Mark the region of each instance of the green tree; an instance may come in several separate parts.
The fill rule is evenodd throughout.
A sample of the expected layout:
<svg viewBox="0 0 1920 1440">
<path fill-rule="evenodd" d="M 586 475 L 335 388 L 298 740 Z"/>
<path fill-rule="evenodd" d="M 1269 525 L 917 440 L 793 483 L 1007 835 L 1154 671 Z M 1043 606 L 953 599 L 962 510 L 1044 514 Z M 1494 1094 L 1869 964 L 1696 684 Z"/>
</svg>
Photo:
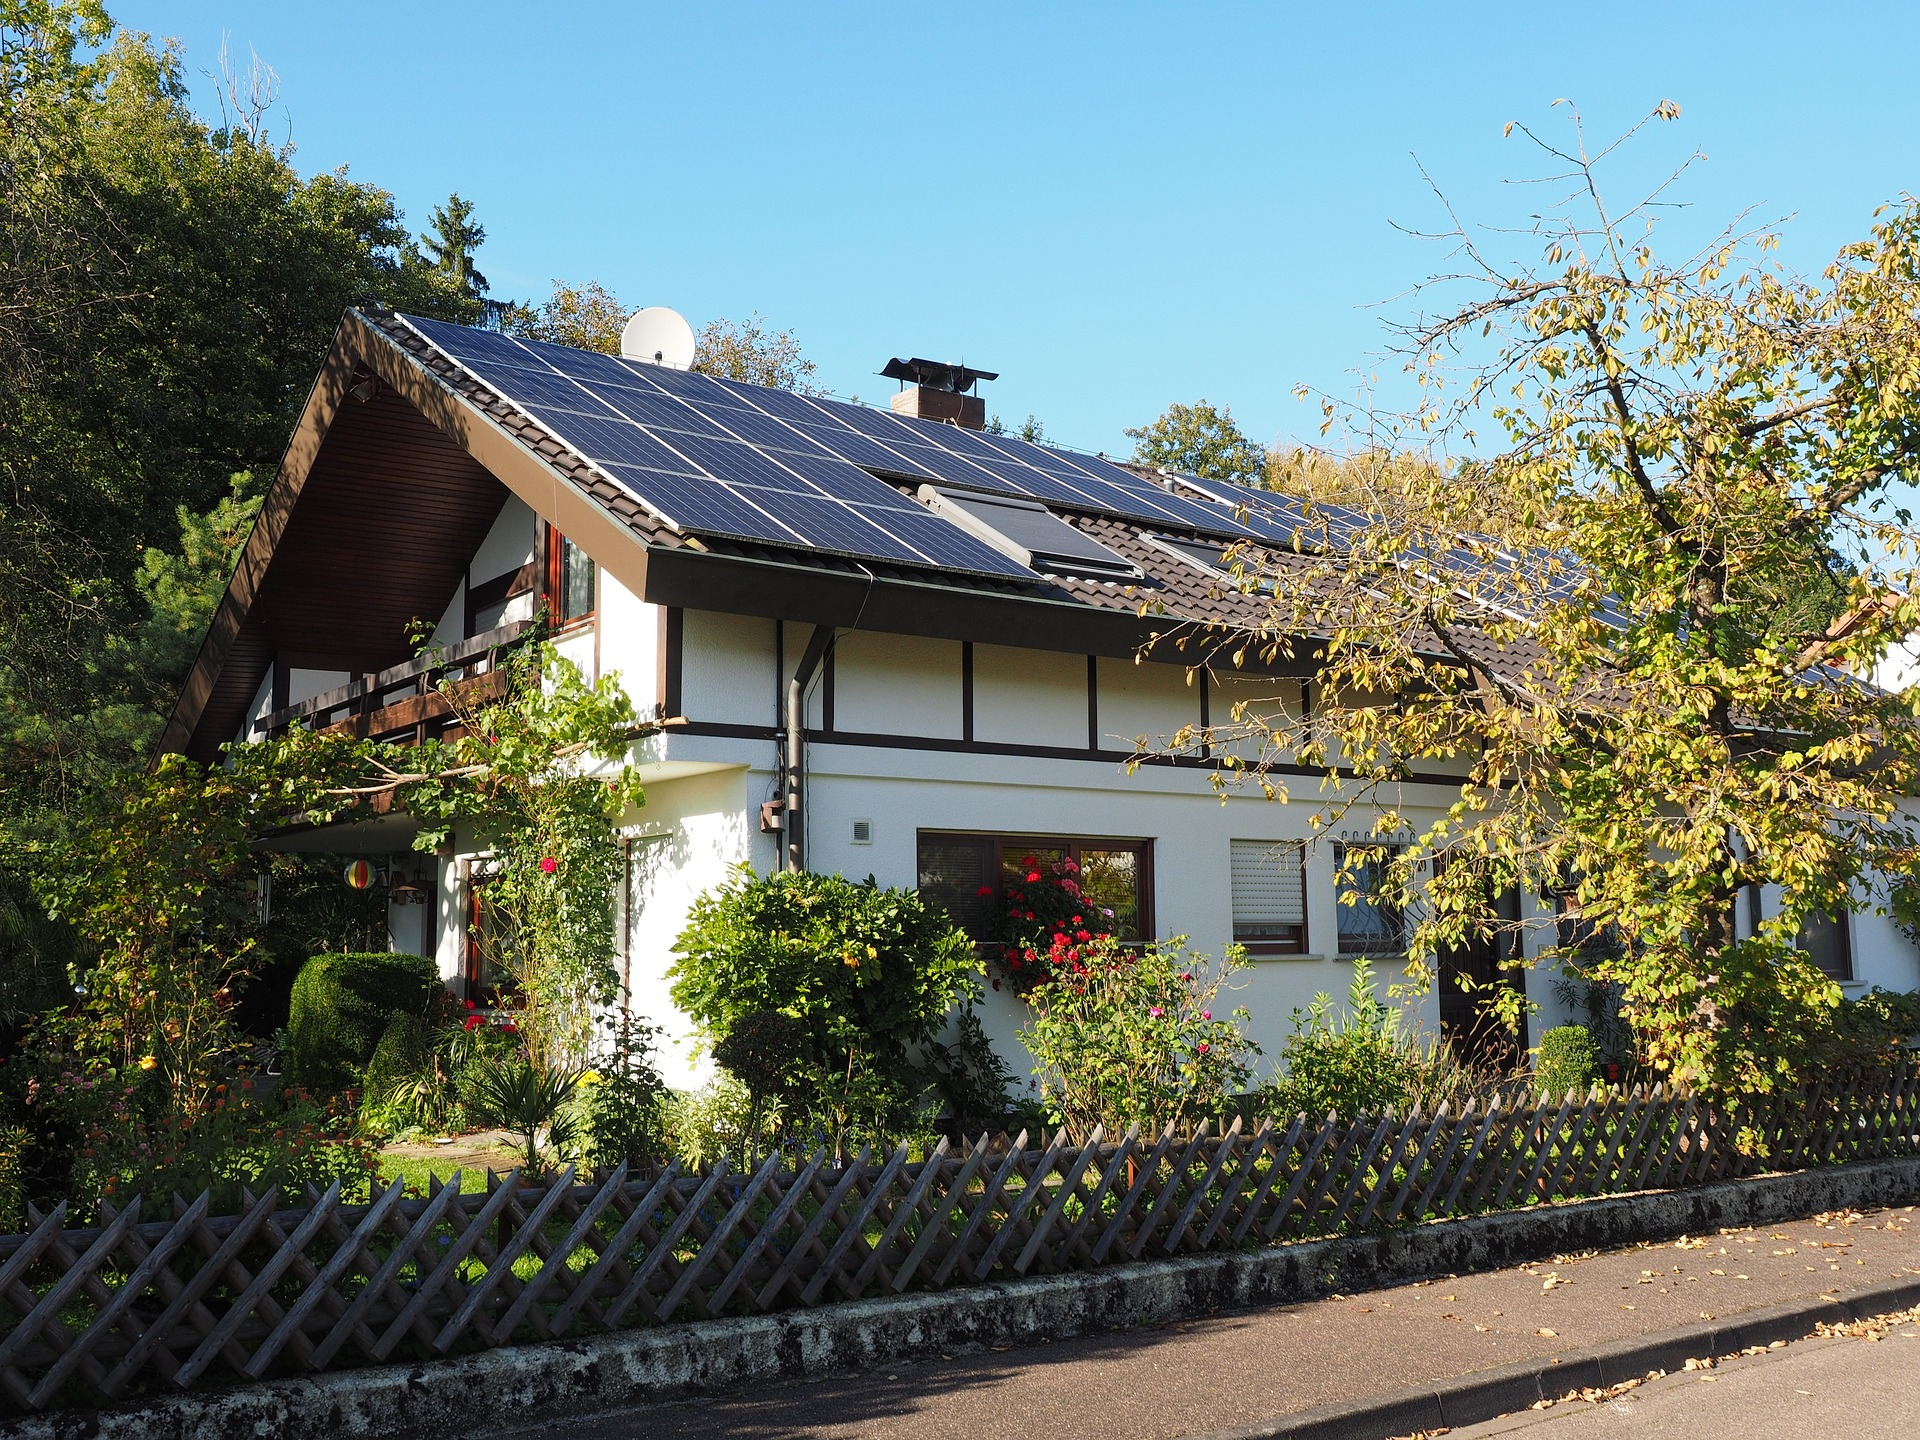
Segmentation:
<svg viewBox="0 0 1920 1440">
<path fill-rule="evenodd" d="M 1411 364 L 1430 397 L 1390 435 L 1411 451 L 1456 440 L 1481 452 L 1477 462 L 1406 467 L 1407 506 L 1359 527 L 1306 535 L 1258 630 L 1215 635 L 1225 655 L 1305 653 L 1291 637 L 1313 634 L 1319 669 L 1310 725 L 1244 705 L 1215 729 L 1263 739 L 1266 756 L 1325 769 L 1337 787 L 1321 821 L 1373 801 L 1381 835 L 1413 830 L 1418 842 L 1392 853 L 1383 897 L 1406 906 L 1416 976 L 1449 946 L 1509 933 L 1499 897 L 1571 891 L 1585 922 L 1619 938 L 1585 958 L 1590 980 L 1618 984 L 1641 1051 L 1654 1065 L 1699 1085 L 1752 1092 L 1791 1082 L 1830 1036 L 1840 993 L 1798 943 L 1804 922 L 1865 903 L 1912 864 L 1914 837 L 1897 804 L 1920 779 L 1920 697 L 1885 695 L 1852 679 L 1920 624 L 1920 544 L 1893 488 L 1920 473 L 1920 203 L 1891 208 L 1814 279 L 1792 275 L 1771 259 L 1772 241 L 1724 242 L 1680 265 L 1659 260 L 1647 235 L 1605 210 L 1542 221 L 1534 264 L 1489 259 L 1462 233 L 1472 291 L 1408 333 Z M 1404 778 L 1442 756 L 1472 764 L 1438 816 L 1409 811 Z M 1743 896 L 1763 885 L 1782 897 L 1778 912 L 1749 936 L 1738 923 Z M 1781 595 L 1833 588 L 1841 603 L 1783 613 Z M 1554 147 L 1594 196 L 1602 190 L 1584 151 Z"/>
<path fill-rule="evenodd" d="M 710 322 L 697 333 L 693 371 L 802 394 L 819 393 L 811 380 L 817 366 L 804 356 L 792 329 L 774 330 L 757 312 L 740 323 L 720 318 Z"/>
<path fill-rule="evenodd" d="M 483 301 L 490 284 L 475 265 L 474 254 L 486 238 L 486 231 L 474 218 L 474 206 L 455 191 L 442 206 L 436 207 L 430 218 L 430 229 L 421 240 L 427 257 L 459 292 L 476 301 Z"/>
<path fill-rule="evenodd" d="M 1142 427 L 1127 429 L 1124 433 L 1136 442 L 1132 458 L 1135 463 L 1203 478 L 1243 484 L 1257 484 L 1265 462 L 1265 452 L 1236 426 L 1229 407 L 1215 407 L 1203 398 L 1192 405 L 1173 403 L 1156 420 Z"/>
<path fill-rule="evenodd" d="M 814 873 L 755 876 L 743 865 L 730 880 L 696 900 L 675 947 L 672 999 L 717 1043 L 757 1016 L 783 1015 L 798 1023 L 788 1075 L 800 1099 L 841 1138 L 851 1117 L 883 1129 L 899 1124 L 920 1086 L 912 1053 L 935 1036 L 954 1005 L 977 994 L 980 965 L 971 940 L 917 893 Z"/>
<path fill-rule="evenodd" d="M 633 309 L 596 280 L 578 286 L 555 280 L 550 296 L 536 307 L 519 304 L 508 306 L 502 313 L 500 325 L 509 334 L 576 348 L 618 355 L 622 330 Z"/>
<path fill-rule="evenodd" d="M 1009 426 L 997 415 L 990 417 L 986 426 L 987 433 L 998 435 L 1012 435 L 1027 442 L 1042 443 L 1046 438 L 1044 425 L 1030 412 L 1026 419 L 1015 426 Z"/>
<path fill-rule="evenodd" d="M 225 128 L 208 127 L 189 112 L 180 50 L 116 28 L 95 0 L 0 0 L 0 401 L 0 826 L 14 842 L 58 824 L 89 784 L 146 758 L 191 647 L 173 645 L 168 669 L 125 639 L 158 624 L 192 634 L 200 627 L 165 607 L 205 593 L 143 569 L 149 549 L 179 555 L 183 511 L 224 533 L 233 517 L 232 475 L 269 476 L 345 307 L 373 299 L 444 318 L 475 319 L 477 307 L 421 256 L 388 193 L 334 171 L 303 179 L 250 113 Z"/>
</svg>

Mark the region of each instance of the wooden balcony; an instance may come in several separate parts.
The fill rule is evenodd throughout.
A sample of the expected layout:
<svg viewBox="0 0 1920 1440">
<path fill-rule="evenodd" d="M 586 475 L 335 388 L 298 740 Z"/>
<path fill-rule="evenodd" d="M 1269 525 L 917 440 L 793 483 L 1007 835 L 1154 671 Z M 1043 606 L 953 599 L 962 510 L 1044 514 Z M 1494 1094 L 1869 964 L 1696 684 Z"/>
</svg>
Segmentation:
<svg viewBox="0 0 1920 1440">
<path fill-rule="evenodd" d="M 458 716 L 443 684 L 465 705 L 484 703 L 505 696 L 508 676 L 501 664 L 532 627 L 530 622 L 514 622 L 435 651 L 412 662 L 380 671 L 264 716 L 252 725 L 251 739 L 277 738 L 295 725 L 393 743 L 410 744 L 458 733 Z"/>
</svg>

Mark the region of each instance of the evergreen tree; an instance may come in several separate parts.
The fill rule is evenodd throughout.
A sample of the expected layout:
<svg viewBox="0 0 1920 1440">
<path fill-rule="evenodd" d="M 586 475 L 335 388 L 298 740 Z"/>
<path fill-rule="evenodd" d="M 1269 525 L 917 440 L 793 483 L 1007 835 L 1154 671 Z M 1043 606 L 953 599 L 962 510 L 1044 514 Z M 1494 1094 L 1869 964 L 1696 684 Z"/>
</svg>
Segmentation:
<svg viewBox="0 0 1920 1440">
<path fill-rule="evenodd" d="M 431 228 L 422 238 L 423 248 L 436 269 L 464 294 L 476 301 L 482 300 L 490 288 L 488 280 L 475 266 L 474 254 L 486 238 L 486 230 L 474 218 L 474 206 L 455 191 L 444 205 L 435 208 L 430 219 Z"/>
</svg>

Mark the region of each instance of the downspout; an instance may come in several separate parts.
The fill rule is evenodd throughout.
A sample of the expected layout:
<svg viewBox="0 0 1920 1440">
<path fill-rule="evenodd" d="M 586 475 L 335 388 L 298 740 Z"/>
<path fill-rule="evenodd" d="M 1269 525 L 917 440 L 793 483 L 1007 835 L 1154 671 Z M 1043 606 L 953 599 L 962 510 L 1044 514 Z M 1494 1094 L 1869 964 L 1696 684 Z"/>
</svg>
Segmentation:
<svg viewBox="0 0 1920 1440">
<path fill-rule="evenodd" d="M 788 685 L 786 703 L 785 767 L 786 779 L 783 820 L 783 832 L 786 843 L 786 871 L 799 874 L 805 867 L 804 827 L 802 818 L 804 769 L 804 720 L 805 690 L 829 649 L 835 634 L 833 626 L 817 626 Z"/>
</svg>

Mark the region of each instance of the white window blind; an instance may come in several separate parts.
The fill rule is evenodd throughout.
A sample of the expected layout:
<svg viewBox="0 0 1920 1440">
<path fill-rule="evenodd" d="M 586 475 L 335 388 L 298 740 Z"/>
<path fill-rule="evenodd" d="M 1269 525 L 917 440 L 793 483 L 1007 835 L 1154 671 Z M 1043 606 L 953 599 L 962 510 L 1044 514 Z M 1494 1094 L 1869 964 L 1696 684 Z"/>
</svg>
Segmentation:
<svg viewBox="0 0 1920 1440">
<path fill-rule="evenodd" d="M 1234 939 L 1245 942 L 1279 942 L 1294 948 L 1304 948 L 1305 900 L 1302 842 L 1279 842 L 1260 840 L 1232 840 L 1231 845 L 1231 872 Z"/>
</svg>

